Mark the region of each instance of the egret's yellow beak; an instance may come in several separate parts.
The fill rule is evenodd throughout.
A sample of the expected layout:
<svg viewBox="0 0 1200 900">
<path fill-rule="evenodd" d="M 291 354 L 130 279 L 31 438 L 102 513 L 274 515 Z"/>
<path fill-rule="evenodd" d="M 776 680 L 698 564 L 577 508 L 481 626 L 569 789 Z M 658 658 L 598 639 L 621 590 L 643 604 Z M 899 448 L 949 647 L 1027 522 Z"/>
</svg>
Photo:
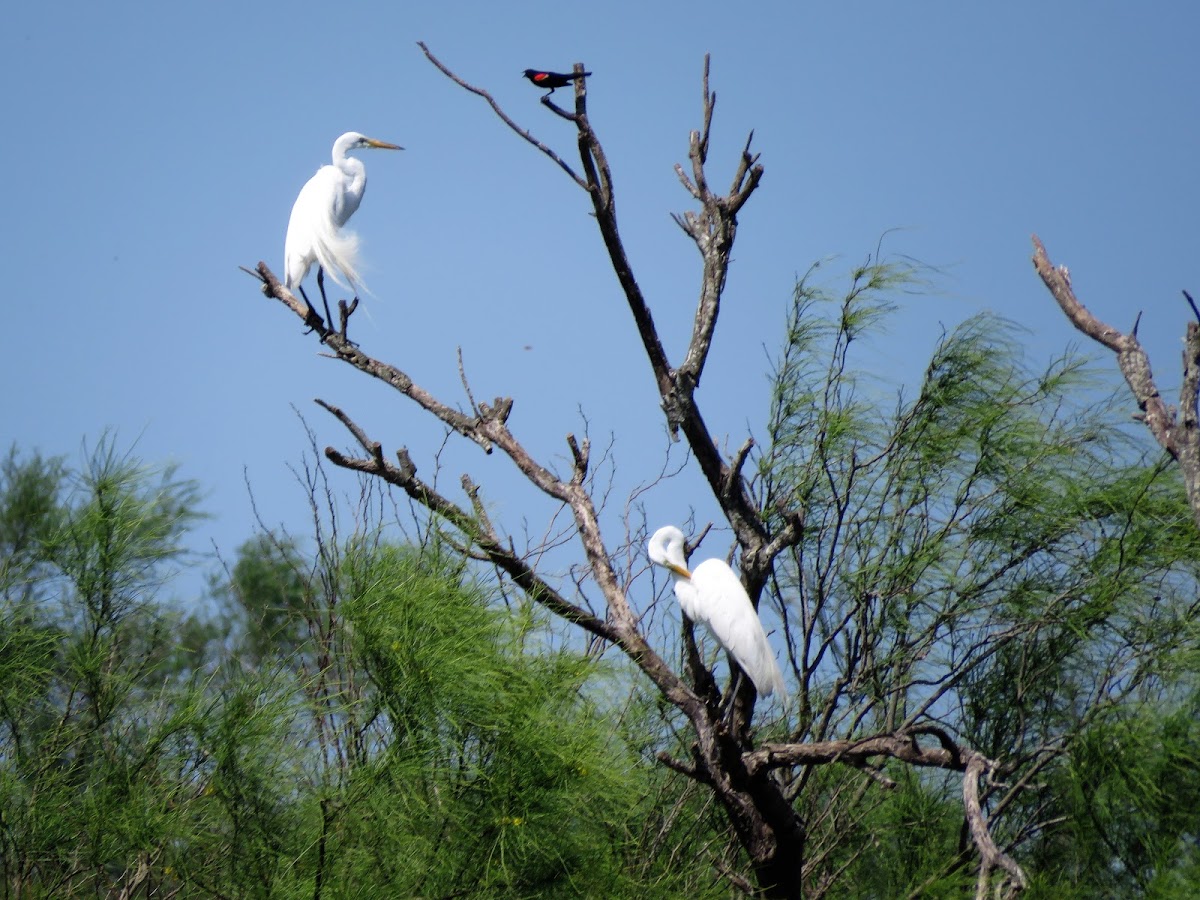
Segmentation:
<svg viewBox="0 0 1200 900">
<path fill-rule="evenodd" d="M 667 563 L 667 568 L 685 578 L 691 579 L 691 574 L 686 567 L 676 565 L 671 563 Z"/>
<path fill-rule="evenodd" d="M 390 143 L 369 138 L 367 138 L 366 142 L 370 147 L 380 149 L 402 150 L 405 149 L 401 146 Z"/>
</svg>

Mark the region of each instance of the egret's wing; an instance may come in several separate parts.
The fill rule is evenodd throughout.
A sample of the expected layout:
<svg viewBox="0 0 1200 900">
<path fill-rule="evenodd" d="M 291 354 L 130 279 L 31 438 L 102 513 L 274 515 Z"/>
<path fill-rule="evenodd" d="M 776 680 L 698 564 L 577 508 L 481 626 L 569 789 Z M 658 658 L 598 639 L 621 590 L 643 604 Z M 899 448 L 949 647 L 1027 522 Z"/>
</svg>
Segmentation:
<svg viewBox="0 0 1200 900">
<path fill-rule="evenodd" d="M 693 618 L 704 623 L 754 683 L 760 694 L 768 695 L 775 691 L 783 692 L 782 676 L 757 613 L 737 576 L 722 560 L 712 559 L 703 562 L 693 570 L 691 580 L 696 592 L 694 603 L 697 613 Z"/>
<path fill-rule="evenodd" d="M 298 195 L 292 210 L 285 246 L 285 260 L 305 258 L 308 264 L 315 261 L 325 270 L 326 274 L 348 289 L 362 283 L 357 273 L 358 239 L 354 233 L 341 231 L 334 213 L 343 202 L 343 176 L 333 166 L 324 166 L 305 184 Z M 288 262 L 288 272 L 293 269 Z"/>
</svg>

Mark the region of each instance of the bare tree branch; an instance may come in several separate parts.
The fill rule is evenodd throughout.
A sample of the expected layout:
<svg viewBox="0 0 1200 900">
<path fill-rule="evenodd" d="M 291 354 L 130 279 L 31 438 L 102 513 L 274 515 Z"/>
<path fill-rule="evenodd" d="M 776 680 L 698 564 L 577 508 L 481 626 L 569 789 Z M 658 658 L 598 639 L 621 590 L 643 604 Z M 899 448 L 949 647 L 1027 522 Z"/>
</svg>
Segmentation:
<svg viewBox="0 0 1200 900">
<path fill-rule="evenodd" d="M 452 407 L 439 402 L 429 393 L 415 384 L 409 376 L 395 367 L 371 358 L 340 334 L 317 328 L 322 340 L 333 352 L 337 358 L 378 379 L 408 397 L 457 432 L 477 443 L 486 452 L 491 452 L 493 446 L 479 427 L 480 419 L 468 417 Z M 307 323 L 313 314 L 304 304 L 288 291 L 264 263 L 260 261 L 257 267 L 258 274 L 264 282 L 264 292 L 282 302 Z"/>
<path fill-rule="evenodd" d="M 1032 235 L 1034 267 L 1068 319 L 1077 329 L 1117 354 L 1118 366 L 1142 414 L 1140 418 L 1157 442 L 1180 466 L 1195 522 L 1200 528 L 1200 420 L 1197 413 L 1197 401 L 1200 394 L 1200 322 L 1189 322 L 1186 330 L 1179 417 L 1163 400 L 1153 376 L 1149 358 L 1137 338 L 1137 319 L 1129 334 L 1125 334 L 1097 319 L 1075 295 L 1067 267 L 1052 265 L 1043 244 L 1037 235 Z M 1200 314 L 1190 295 L 1184 290 L 1184 296 L 1200 320 Z"/>
<path fill-rule="evenodd" d="M 555 591 L 524 561 L 503 544 L 486 519 L 471 515 L 416 476 L 416 468 L 405 448 L 397 452 L 398 465 L 386 460 L 380 443 L 369 439 L 363 430 L 342 409 L 318 399 L 318 404 L 341 422 L 367 452 L 367 458 L 351 458 L 332 448 L 326 448 L 326 456 L 338 466 L 376 476 L 404 490 L 408 495 L 452 525 L 481 548 L 487 559 L 509 575 L 532 598 L 563 618 L 606 640 L 619 643 L 620 637 L 610 624 L 591 615 L 568 601 Z M 476 495 L 468 481 L 468 495 L 474 500 Z"/>
<path fill-rule="evenodd" d="M 583 189 L 588 190 L 588 184 L 560 157 L 549 147 L 532 136 L 530 132 L 516 124 L 502 109 L 488 91 L 470 84 L 455 74 L 434 56 L 423 41 L 418 41 L 417 44 L 428 59 L 434 65 L 445 75 L 464 89 L 486 100 L 496 114 L 508 127 L 535 147 L 553 161 Z M 582 90 L 582 78 L 576 82 L 576 90 Z"/>
<path fill-rule="evenodd" d="M 1032 239 L 1035 247 L 1033 262 L 1036 270 L 1070 321 L 1077 329 L 1117 354 L 1119 366 L 1145 418 L 1146 425 L 1163 448 L 1173 456 L 1179 456 L 1174 426 L 1174 416 L 1162 399 L 1152 374 L 1149 359 L 1136 337 L 1136 327 L 1127 335 L 1098 319 L 1077 298 L 1071 285 L 1069 271 L 1064 267 L 1053 267 L 1040 240 L 1035 234 Z"/>
<path fill-rule="evenodd" d="M 1020 866 L 997 846 L 992 837 L 980 805 L 979 794 L 979 780 L 993 764 L 980 755 L 972 753 L 967 763 L 963 781 L 964 806 L 971 835 L 981 859 L 976 898 L 980 900 L 986 898 L 990 881 L 989 876 L 992 869 L 999 867 L 1008 873 L 1008 882 L 1018 891 L 1026 888 L 1026 878 Z"/>
<path fill-rule="evenodd" d="M 979 780 L 984 774 L 997 768 L 995 763 L 978 753 L 956 745 L 942 729 L 928 725 L 899 732 L 860 739 L 797 744 L 766 744 L 744 756 L 747 768 L 752 773 L 767 769 L 800 765 L 819 765 L 839 762 L 863 769 L 872 769 L 869 760 L 882 756 L 898 760 L 917 767 L 930 767 L 963 772 L 964 811 L 972 837 L 981 858 L 980 885 L 988 885 L 988 873 L 998 867 L 1008 873 L 1009 881 L 1019 890 L 1026 886 L 1025 876 L 1018 864 L 995 844 L 980 805 Z M 938 748 L 922 746 L 916 738 L 920 734 L 931 734 L 939 740 Z"/>
</svg>

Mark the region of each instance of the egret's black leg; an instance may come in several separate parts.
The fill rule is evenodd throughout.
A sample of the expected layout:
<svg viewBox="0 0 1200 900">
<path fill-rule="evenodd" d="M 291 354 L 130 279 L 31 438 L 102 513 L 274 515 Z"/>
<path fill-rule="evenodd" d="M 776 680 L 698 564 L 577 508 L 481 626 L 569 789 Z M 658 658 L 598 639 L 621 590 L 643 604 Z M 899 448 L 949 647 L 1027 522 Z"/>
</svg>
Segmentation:
<svg viewBox="0 0 1200 900">
<path fill-rule="evenodd" d="M 298 285 L 297 287 L 308 307 L 311 318 L 318 318 L 318 315 L 315 310 L 303 289 L 302 285 Z M 306 317 L 306 324 L 310 324 L 310 330 L 306 334 L 311 332 L 313 329 L 310 318 Z"/>
<path fill-rule="evenodd" d="M 737 670 L 737 675 L 733 682 L 727 695 L 723 698 L 719 712 L 719 718 L 729 724 L 732 722 L 732 711 L 734 702 L 737 695 L 742 686 L 745 675 L 739 666 Z"/>
<path fill-rule="evenodd" d="M 326 321 L 330 329 L 335 328 L 334 323 L 326 297 L 324 285 L 324 278 L 323 267 L 318 266 L 318 271 L 317 280 L 326 314 Z"/>
</svg>

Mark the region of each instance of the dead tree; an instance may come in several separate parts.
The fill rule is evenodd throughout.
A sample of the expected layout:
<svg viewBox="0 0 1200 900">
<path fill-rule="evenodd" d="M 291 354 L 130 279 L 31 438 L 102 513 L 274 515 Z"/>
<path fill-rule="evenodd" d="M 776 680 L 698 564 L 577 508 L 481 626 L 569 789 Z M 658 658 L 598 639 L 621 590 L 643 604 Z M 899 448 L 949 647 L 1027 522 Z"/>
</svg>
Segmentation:
<svg viewBox="0 0 1200 900">
<path fill-rule="evenodd" d="M 567 478 L 535 459 L 507 425 L 513 398 L 474 403 L 467 414 L 421 387 L 398 367 L 370 355 L 347 338 L 346 325 L 353 310 L 340 303 L 340 323 L 322 322 L 260 262 L 255 270 L 267 295 L 280 301 L 310 327 L 329 355 L 387 384 L 485 453 L 499 452 L 508 457 L 528 482 L 570 511 L 590 580 L 603 596 L 606 608 L 601 617 L 558 589 L 492 525 L 472 478 L 462 475 L 463 498 L 455 500 L 421 477 L 406 447 L 389 454 L 342 409 L 319 399 L 318 404 L 341 422 L 361 448 L 361 455 L 348 455 L 329 446 L 324 453 L 337 466 L 375 476 L 400 489 L 456 531 L 474 556 L 489 562 L 547 611 L 622 651 L 689 722 L 694 736 L 689 760 L 659 754 L 662 764 L 707 787 L 721 804 L 750 863 L 755 890 L 765 897 L 801 897 L 807 832 L 794 807 L 793 772 L 799 767 L 839 764 L 873 771 L 870 761 L 883 759 L 962 773 L 965 817 L 980 866 L 980 896 L 996 885 L 995 871 L 1008 896 L 1020 892 L 1026 881 L 1021 869 L 992 839 L 979 801 L 980 779 L 998 770 L 997 762 L 955 742 L 947 732 L 930 724 L 907 724 L 894 731 L 856 740 L 755 745 L 750 726 L 757 702 L 752 684 L 744 678 L 727 714 L 710 673 L 702 669 L 693 651 L 690 679 L 675 672 L 641 632 L 601 531 L 595 499 L 588 489 L 591 442 L 565 435 L 572 466 Z M 602 239 L 636 327 L 671 435 L 684 439 L 739 545 L 742 582 L 756 607 L 779 554 L 799 541 L 803 531 L 803 510 L 786 510 L 773 529 L 752 496 L 742 470 L 754 445 L 749 439 L 729 458 L 722 454 L 696 398 L 715 329 L 741 211 L 759 186 L 764 170 L 747 139 L 727 193 L 712 188 L 707 171 L 710 131 L 716 96 L 709 90 L 707 57 L 703 77 L 703 125 L 689 136 L 689 166 L 676 165 L 677 176 L 697 207 L 674 218 L 701 253 L 703 272 L 691 340 L 681 363 L 670 362 L 625 250 L 618 224 L 613 177 L 602 145 L 588 118 L 586 81 L 576 80 L 573 111 L 560 108 L 547 95 L 541 104 L 575 127 L 580 160 L 578 170 L 506 115 L 487 91 L 464 81 L 419 44 L 428 59 L 457 85 L 484 99 L 509 127 L 545 155 L 587 194 Z M 748 880 L 732 875 L 731 881 L 749 888 Z"/>
</svg>

